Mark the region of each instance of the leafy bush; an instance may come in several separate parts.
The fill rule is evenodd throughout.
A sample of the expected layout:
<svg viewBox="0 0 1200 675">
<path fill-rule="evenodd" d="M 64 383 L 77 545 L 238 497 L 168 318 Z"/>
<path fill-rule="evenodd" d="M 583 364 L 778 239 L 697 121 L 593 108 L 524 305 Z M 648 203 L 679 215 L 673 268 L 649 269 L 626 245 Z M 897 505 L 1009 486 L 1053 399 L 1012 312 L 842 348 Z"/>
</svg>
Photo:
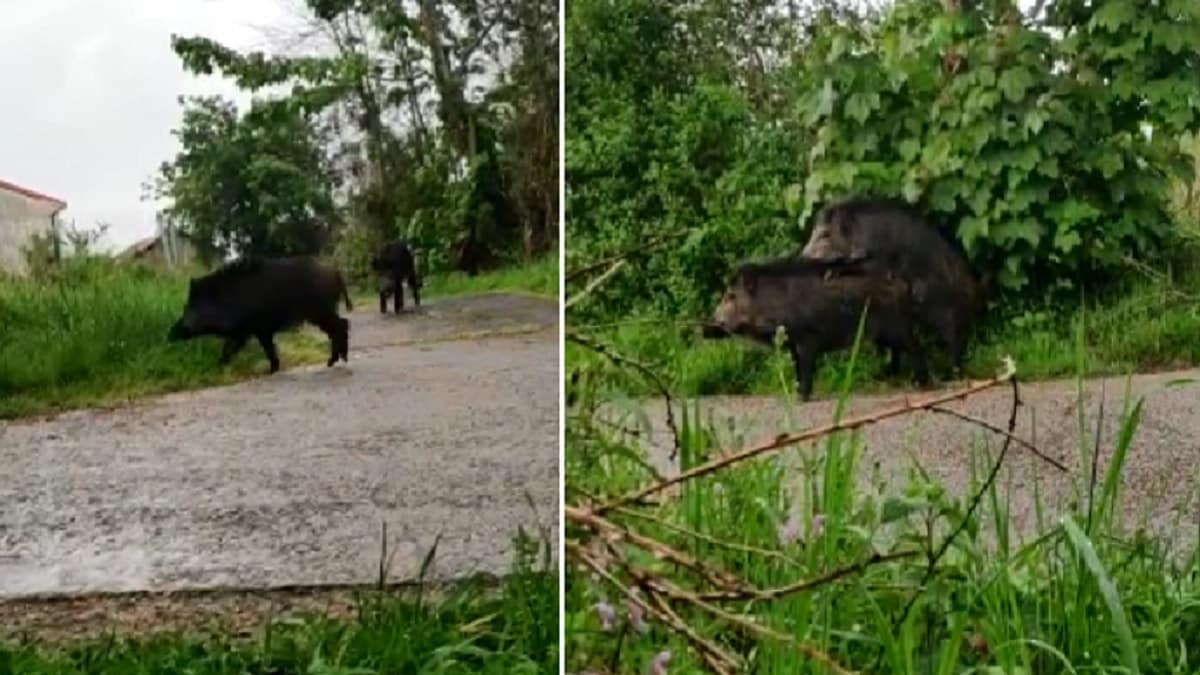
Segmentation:
<svg viewBox="0 0 1200 675">
<path fill-rule="evenodd" d="M 1200 6 L 1185 0 L 1167 0 L 1135 11 L 1129 0 L 1051 2 L 1044 18 L 1021 17 L 1006 3 L 974 3 L 977 7 L 949 13 L 933 0 L 900 0 L 875 18 L 844 11 L 819 13 L 797 34 L 767 8 L 735 8 L 719 2 L 677 6 L 640 0 L 582 1 L 570 5 L 567 18 L 567 176 L 569 264 L 635 249 L 665 232 L 679 237 L 667 249 L 637 258 L 579 312 L 592 318 L 634 314 L 694 315 L 706 311 L 736 258 L 789 252 L 806 238 L 807 221 L 822 203 L 855 191 L 897 196 L 917 204 L 962 244 L 976 265 L 993 269 L 1018 306 L 1113 280 L 1127 256 L 1146 259 L 1161 252 L 1173 236 L 1169 210 L 1171 181 L 1191 182 L 1195 170 L 1178 139 L 1200 127 Z"/>
</svg>

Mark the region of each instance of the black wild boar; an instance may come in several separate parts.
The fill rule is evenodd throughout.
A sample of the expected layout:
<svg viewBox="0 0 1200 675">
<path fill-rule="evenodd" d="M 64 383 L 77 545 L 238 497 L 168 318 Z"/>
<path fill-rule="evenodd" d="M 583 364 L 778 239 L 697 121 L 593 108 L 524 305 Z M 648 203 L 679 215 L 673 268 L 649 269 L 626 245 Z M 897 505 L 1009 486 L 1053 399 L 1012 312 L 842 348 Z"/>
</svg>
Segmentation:
<svg viewBox="0 0 1200 675">
<path fill-rule="evenodd" d="M 860 262 L 868 274 L 900 277 L 908 282 L 916 312 L 922 323 L 936 334 L 947 349 L 952 371 L 961 369 L 968 334 L 982 310 L 986 293 L 991 284 L 990 274 L 978 280 L 970 268 L 961 248 L 942 234 L 911 207 L 899 200 L 865 197 L 856 197 L 828 205 L 818 214 L 811 234 L 800 255 L 811 260 L 830 261 L 840 259 Z"/>
<path fill-rule="evenodd" d="M 394 311 L 399 315 L 404 305 L 403 283 L 407 282 L 416 306 L 420 306 L 419 292 L 422 284 L 417 272 L 415 259 L 411 249 L 405 241 L 397 240 L 383 244 L 371 261 L 371 267 L 379 276 L 379 287 L 380 313 L 387 314 L 387 300 L 390 294 L 394 296 Z"/>
<path fill-rule="evenodd" d="M 860 274 L 851 268 L 834 268 L 822 262 L 793 258 L 739 264 L 710 322 L 703 330 L 705 337 L 740 336 L 771 345 L 777 329 L 781 327 L 786 331 L 786 342 L 794 362 L 799 392 L 804 401 L 811 398 L 814 371 L 818 357 L 826 352 L 844 349 L 853 345 L 864 304 L 868 306 L 863 339 L 892 350 L 894 355 L 906 352 L 913 361 L 915 381 L 922 386 L 930 382 L 926 363 L 913 334 L 914 321 L 908 285 L 902 279 Z"/>
<path fill-rule="evenodd" d="M 232 262 L 207 275 L 191 280 L 187 302 L 182 317 L 169 329 L 168 340 L 173 342 L 206 335 L 220 336 L 226 338 L 219 364 L 226 365 L 251 337 L 257 338 L 270 363 L 270 373 L 278 372 L 280 365 L 274 339 L 276 333 L 309 321 L 330 337 L 330 354 L 327 365 L 332 367 L 339 358 L 348 361 L 349 321 L 338 315 L 338 302 L 344 300 L 348 311 L 353 307 L 341 273 L 309 256 L 267 259 L 243 259 Z"/>
</svg>

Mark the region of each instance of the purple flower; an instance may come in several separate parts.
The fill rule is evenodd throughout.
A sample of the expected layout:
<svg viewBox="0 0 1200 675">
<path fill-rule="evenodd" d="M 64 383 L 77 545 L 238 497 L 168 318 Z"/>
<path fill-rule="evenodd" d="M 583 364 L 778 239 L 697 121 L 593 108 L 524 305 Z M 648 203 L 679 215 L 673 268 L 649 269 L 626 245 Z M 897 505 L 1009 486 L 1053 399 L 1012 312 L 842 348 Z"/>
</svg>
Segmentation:
<svg viewBox="0 0 1200 675">
<path fill-rule="evenodd" d="M 648 672 L 651 675 L 667 675 L 666 666 L 672 656 L 669 650 L 663 650 L 654 656 L 649 665 Z"/>
<path fill-rule="evenodd" d="M 602 600 L 593 605 L 601 621 L 602 629 L 607 632 L 612 629 L 615 619 L 615 609 L 606 601 Z"/>
<path fill-rule="evenodd" d="M 630 623 L 635 630 L 640 633 L 645 633 L 649 628 L 645 620 L 643 607 L 631 598 L 627 602 L 627 610 Z M 636 590 L 633 592 L 636 594 Z"/>
<path fill-rule="evenodd" d="M 777 536 L 779 541 L 782 546 L 787 546 L 799 540 L 801 536 L 801 528 L 799 520 L 790 513 L 782 524 L 777 526 Z"/>
<path fill-rule="evenodd" d="M 813 515 L 810 526 L 811 536 L 814 538 L 818 537 L 823 533 L 825 522 L 825 515 L 818 513 Z"/>
</svg>

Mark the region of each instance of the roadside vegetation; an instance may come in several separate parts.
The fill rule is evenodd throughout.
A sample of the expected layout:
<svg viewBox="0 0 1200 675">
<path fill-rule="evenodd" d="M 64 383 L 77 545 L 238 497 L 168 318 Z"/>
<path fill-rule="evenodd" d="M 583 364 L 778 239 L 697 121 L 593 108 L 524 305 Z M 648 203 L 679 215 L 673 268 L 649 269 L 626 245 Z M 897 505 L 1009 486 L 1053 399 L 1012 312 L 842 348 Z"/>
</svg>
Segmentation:
<svg viewBox="0 0 1200 675">
<path fill-rule="evenodd" d="M 405 672 L 474 673 L 558 673 L 558 579 L 548 565 L 548 541 L 539 546 L 528 539 L 521 539 L 514 570 L 497 585 L 474 580 L 436 588 L 389 591 L 365 590 L 359 594 L 355 616 L 346 621 L 319 615 L 301 615 L 273 621 L 250 637 L 231 634 L 220 628 L 145 636 L 112 633 L 101 637 L 61 642 L 0 640 L 0 673 L 36 675 L 155 673 L 191 673 L 195 675 L 240 675 L 244 673 L 304 673 L 328 675 L 368 675 Z"/>
<path fill-rule="evenodd" d="M 1195 529 L 1181 514 L 1172 527 L 1193 531 L 1180 540 L 1139 529 L 1121 507 L 1120 480 L 1144 410 L 1143 401 L 1127 399 L 1115 406 L 1120 432 L 1101 445 L 1086 432 L 1079 435 L 1069 508 L 1054 514 L 1034 484 L 1003 478 L 1006 458 L 1019 451 L 1013 442 L 963 448 L 963 460 L 972 469 L 969 491 L 955 494 L 916 466 L 902 484 L 863 480 L 862 443 L 853 429 L 781 436 L 761 444 L 755 457 L 732 463 L 718 453 L 738 448 L 737 429 L 710 422 L 702 402 L 677 407 L 679 470 L 695 474 L 670 487 L 649 467 L 644 417 L 581 385 L 567 388 L 577 403 L 567 414 L 567 668 L 573 672 L 658 672 L 856 673 L 1196 673 L 1200 668 L 1200 554 Z M 1030 531 L 1015 532 L 1009 519 L 1014 489 L 1032 494 L 1037 521 Z M 853 389 L 855 360 L 852 354 L 837 406 L 840 411 Z M 1019 390 L 1006 374 L 985 386 L 1013 388 L 1013 422 Z M 780 388 L 777 394 L 794 403 L 793 394 Z"/>
<path fill-rule="evenodd" d="M 408 5 L 307 0 L 297 5 L 294 18 L 304 20 L 294 36 L 272 31 L 261 51 L 238 52 L 202 35 L 163 35 L 163 46 L 190 73 L 222 76 L 253 97 L 244 107 L 220 97 L 185 97 L 177 129 L 178 153 L 165 159 L 144 187 L 159 205 L 173 239 L 188 245 L 204 270 L 234 254 L 266 257 L 305 254 L 333 260 L 365 302 L 377 283 L 368 261 L 382 243 L 404 238 L 417 251 L 427 297 L 492 290 L 518 290 L 556 297 L 558 236 L 557 5 L 547 0 Z M 264 371 L 261 355 L 249 347 L 227 369 L 215 367 L 221 341 L 208 339 L 168 346 L 165 332 L 183 308 L 190 269 L 159 273 L 105 261 L 90 253 L 103 231 L 78 231 L 72 225 L 53 240 L 34 241 L 28 253 L 36 273 L 30 279 L 0 279 L 0 418 L 124 401 L 139 395 L 223 383 Z M 279 346 L 285 367 L 322 360 L 326 342 L 303 331 L 280 337 Z"/>
<path fill-rule="evenodd" d="M 166 341 L 167 330 L 179 317 L 185 304 L 189 276 L 202 273 L 202 269 L 161 270 L 138 264 L 121 264 L 103 257 L 85 255 L 26 279 L 0 278 L 0 420 L 82 407 L 118 404 L 149 395 L 229 383 L 267 373 L 267 362 L 254 344 L 243 350 L 227 368 L 218 365 L 222 341 L 214 337 L 171 344 Z M 482 272 L 476 276 L 448 271 L 432 274 L 425 280 L 427 298 L 490 291 L 513 291 L 549 295 L 557 290 L 557 260 L 546 257 L 525 266 Z M 328 355 L 327 337 L 310 327 L 280 334 L 278 342 L 284 368 L 322 362 Z M 371 296 L 361 293 L 355 308 L 376 306 Z"/>
<path fill-rule="evenodd" d="M 1200 50 L 1180 38 L 1200 35 L 1200 12 L 1193 3 L 1048 0 L 1023 13 L 1017 4 L 919 0 L 744 4 L 579 1 L 567 6 L 566 235 L 566 411 L 567 667 L 570 672 L 943 673 L 1200 673 L 1200 557 L 1194 525 L 1181 518 L 1172 534 L 1133 529 L 1136 514 L 1122 513 L 1121 476 L 1145 412 L 1135 398 L 1099 413 L 1120 418 L 1120 433 L 1097 440 L 1083 416 L 1068 480 L 1075 499 L 1055 513 L 1031 481 L 1000 485 L 1012 441 L 962 449 L 975 480 L 958 494 L 915 465 L 907 475 L 872 481 L 854 429 L 779 434 L 750 453 L 735 422 L 712 420 L 700 394 L 768 394 L 796 404 L 790 356 L 737 341 L 704 341 L 699 336 L 738 260 L 793 254 L 806 242 L 817 209 L 849 194 L 871 194 L 907 200 L 958 241 L 975 270 L 995 273 L 998 284 L 968 352 L 967 375 L 984 381 L 977 388 L 1013 388 L 1014 411 L 1022 383 L 1054 376 L 1082 380 L 1095 375 L 1186 367 L 1200 363 L 1200 212 L 1196 178 Z M 907 378 L 888 381 L 873 346 L 824 357 L 816 394 L 836 401 L 835 424 L 851 394 L 887 387 L 910 388 Z M 1017 533 L 1010 519 L 1014 491 L 1037 507 L 1033 531 Z M 671 411 L 669 438 L 650 438 L 649 397 Z M 675 443 L 677 466 L 666 470 L 650 447 Z M 931 366 L 940 374 L 945 355 L 930 352 Z"/>
<path fill-rule="evenodd" d="M 969 376 L 987 372 L 998 353 L 1019 358 L 1024 378 L 1049 378 L 1070 374 L 1070 361 L 1060 348 L 1086 318 L 1086 346 L 1096 374 L 1172 368 L 1198 363 L 1195 333 L 1200 324 L 1200 194 L 1198 180 L 1200 113 L 1186 101 L 1197 92 L 1193 49 L 1174 42 L 1199 22 L 1190 3 L 1166 3 L 1148 17 L 1126 14 L 1124 0 L 1080 8 L 1073 2 L 1046 2 L 1037 16 L 1022 16 L 1007 3 L 957 10 L 958 3 L 885 2 L 869 13 L 838 0 L 803 7 L 670 7 L 640 0 L 575 3 L 568 12 L 566 62 L 570 76 L 566 144 L 568 298 L 611 270 L 612 274 L 570 310 L 572 327 L 656 365 L 681 394 L 760 393 L 774 388 L 769 352 L 735 341 L 723 344 L 700 340 L 697 324 L 709 318 L 737 260 L 795 253 L 807 239 L 813 215 L 824 203 L 851 194 L 876 194 L 908 200 L 959 241 L 975 269 L 998 276 L 988 310 L 969 345 Z M 826 357 L 816 392 L 828 396 L 846 357 Z M 908 386 L 904 381 L 884 382 L 873 353 L 867 353 L 862 371 L 873 386 Z M 574 349 L 573 363 L 601 378 L 606 360 Z M 1128 35 L 1159 35 L 1146 45 Z"/>
</svg>

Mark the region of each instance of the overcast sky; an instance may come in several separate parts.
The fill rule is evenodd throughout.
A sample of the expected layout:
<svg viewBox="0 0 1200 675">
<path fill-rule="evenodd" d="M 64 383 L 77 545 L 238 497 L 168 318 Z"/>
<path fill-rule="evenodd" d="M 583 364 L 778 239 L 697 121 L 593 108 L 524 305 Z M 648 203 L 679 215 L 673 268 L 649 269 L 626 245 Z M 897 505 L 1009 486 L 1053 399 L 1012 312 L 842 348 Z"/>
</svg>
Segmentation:
<svg viewBox="0 0 1200 675">
<path fill-rule="evenodd" d="M 98 220 L 111 222 L 106 247 L 122 246 L 154 233 L 154 204 L 140 201 L 142 184 L 161 162 L 174 156 L 178 146 L 170 133 L 180 120 L 179 95 L 220 93 L 247 102 L 232 85 L 216 77 L 197 78 L 185 73 L 170 47 L 170 34 L 205 35 L 237 49 L 266 46 L 263 27 L 278 28 L 295 19 L 285 0 L 0 0 L 0 174 L 0 178 L 65 200 L 70 205 L 62 217 L 90 230 Z"/>
</svg>

